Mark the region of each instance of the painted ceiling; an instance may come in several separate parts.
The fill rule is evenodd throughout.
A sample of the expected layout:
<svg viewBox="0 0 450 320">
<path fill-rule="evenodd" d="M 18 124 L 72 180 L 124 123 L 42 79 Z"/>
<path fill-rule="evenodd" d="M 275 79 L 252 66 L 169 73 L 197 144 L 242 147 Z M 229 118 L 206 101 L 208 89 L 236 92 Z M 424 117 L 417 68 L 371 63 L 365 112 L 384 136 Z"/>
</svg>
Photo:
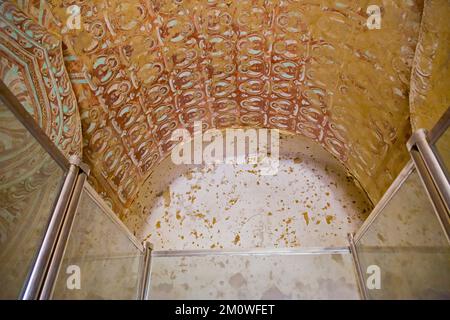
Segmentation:
<svg viewBox="0 0 450 320">
<path fill-rule="evenodd" d="M 80 117 L 77 104 L 77 100 L 64 64 L 61 39 L 56 35 L 51 34 L 48 30 L 34 20 L 28 15 L 12 4 L 3 1 L 0 5 L 0 78 L 18 99 L 43 130 L 61 151 L 66 156 L 73 154 L 81 155 L 82 153 Z"/>
<path fill-rule="evenodd" d="M 261 127 L 276 128 L 306 136 L 316 141 L 342 162 L 361 184 L 373 201 L 377 201 L 408 159 L 405 144 L 411 130 L 409 106 L 410 76 L 419 34 L 423 5 L 422 1 L 375 0 L 371 1 L 296 1 L 292 0 L 236 1 L 76 0 L 17 0 L 18 7 L 62 42 L 64 60 L 77 101 L 82 123 L 83 157 L 92 169 L 91 180 L 95 187 L 120 215 L 126 215 L 139 190 L 154 168 L 171 150 L 170 134 L 176 128 L 191 127 L 194 120 L 202 120 L 205 127 Z M 369 30 L 366 25 L 368 5 L 380 5 L 382 15 L 381 29 Z M 69 29 L 67 7 L 77 4 L 81 9 L 81 29 Z M 436 6 L 446 6 L 449 2 L 441 0 Z"/>
</svg>

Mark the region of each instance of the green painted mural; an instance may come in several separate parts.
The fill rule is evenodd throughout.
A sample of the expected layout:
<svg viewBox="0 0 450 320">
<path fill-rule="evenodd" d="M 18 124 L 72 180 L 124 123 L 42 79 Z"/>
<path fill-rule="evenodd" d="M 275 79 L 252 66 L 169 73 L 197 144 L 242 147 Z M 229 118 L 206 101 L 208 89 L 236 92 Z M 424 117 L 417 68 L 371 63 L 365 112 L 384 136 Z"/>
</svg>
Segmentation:
<svg viewBox="0 0 450 320">
<path fill-rule="evenodd" d="M 82 151 L 80 117 L 76 100 L 69 77 L 64 64 L 61 39 L 37 23 L 14 5 L 8 2 L 3 2 L 0 6 L 0 78 L 18 98 L 44 131 L 61 151 L 67 156 L 74 154 L 81 155 Z"/>
</svg>

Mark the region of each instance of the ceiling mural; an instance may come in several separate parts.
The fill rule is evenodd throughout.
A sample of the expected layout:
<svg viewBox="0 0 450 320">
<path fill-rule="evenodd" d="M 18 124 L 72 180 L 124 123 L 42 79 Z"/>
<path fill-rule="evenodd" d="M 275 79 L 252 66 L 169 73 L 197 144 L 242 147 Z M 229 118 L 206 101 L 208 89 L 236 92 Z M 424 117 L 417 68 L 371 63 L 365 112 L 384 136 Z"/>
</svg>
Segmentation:
<svg viewBox="0 0 450 320">
<path fill-rule="evenodd" d="M 216 1 L 97 0 L 93 1 L 70 0 L 32 1 L 20 0 L 19 5 L 48 29 L 60 34 L 63 40 L 65 61 L 77 98 L 81 116 L 84 144 L 83 157 L 92 169 L 91 179 L 97 189 L 113 206 L 117 213 L 126 214 L 140 187 L 172 147 L 170 135 L 175 128 L 192 126 L 193 121 L 202 120 L 205 127 L 227 128 L 232 126 L 277 128 L 309 137 L 319 143 L 343 163 L 362 185 L 373 201 L 377 201 L 409 157 L 404 146 L 410 133 L 408 98 L 411 67 L 418 38 L 423 2 L 419 1 L 296 1 L 292 0 Z M 381 29 L 369 30 L 366 24 L 368 18 L 367 7 L 374 4 L 380 6 L 382 15 Z M 70 15 L 66 9 L 75 4 L 81 9 L 80 29 L 75 29 L 68 22 Z"/>
<path fill-rule="evenodd" d="M 0 78 L 16 96 L 44 131 L 62 152 L 67 156 L 74 154 L 81 155 L 82 145 L 80 119 L 76 98 L 72 89 L 71 83 L 64 65 L 61 39 L 50 33 L 12 3 L 4 2 L 0 6 Z"/>
</svg>

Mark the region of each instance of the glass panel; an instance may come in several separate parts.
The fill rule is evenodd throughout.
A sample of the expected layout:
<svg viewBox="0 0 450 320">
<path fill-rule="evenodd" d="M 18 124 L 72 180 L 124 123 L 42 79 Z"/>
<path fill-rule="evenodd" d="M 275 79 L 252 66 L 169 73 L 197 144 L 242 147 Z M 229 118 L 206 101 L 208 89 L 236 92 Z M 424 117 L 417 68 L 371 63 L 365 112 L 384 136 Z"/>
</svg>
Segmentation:
<svg viewBox="0 0 450 320">
<path fill-rule="evenodd" d="M 444 169 L 445 170 L 446 170 L 448 174 L 450 169 L 450 130 L 448 127 L 447 129 L 439 138 L 434 145 L 435 150 L 437 150 L 438 156 L 438 157 L 443 165 Z M 449 176 L 446 178 L 450 178 Z"/>
<path fill-rule="evenodd" d="M 381 281 L 381 289 L 366 290 L 370 299 L 450 299 L 450 254 L 449 245 L 440 225 L 431 203 L 421 182 L 417 172 L 413 169 L 401 186 L 356 245 L 358 255 L 363 273 L 366 273 L 368 267 L 374 265 L 380 267 Z"/>
<path fill-rule="evenodd" d="M 153 256 L 151 262 L 150 287 L 148 291 L 148 299 L 359 299 L 358 289 L 351 254 L 346 254 L 258 255 L 216 255 L 212 254 L 205 256 L 183 256 L 171 257 Z"/>
<path fill-rule="evenodd" d="M 93 197 L 84 189 L 82 194 L 64 256 L 55 287 L 53 299 L 137 299 L 138 295 L 142 256 L 141 252 L 128 237 L 122 228 L 110 217 Z"/>
<path fill-rule="evenodd" d="M 0 299 L 15 299 L 19 298 L 42 240 L 62 184 L 65 173 L 19 121 L 15 117 L 4 104 L 0 102 Z"/>
</svg>

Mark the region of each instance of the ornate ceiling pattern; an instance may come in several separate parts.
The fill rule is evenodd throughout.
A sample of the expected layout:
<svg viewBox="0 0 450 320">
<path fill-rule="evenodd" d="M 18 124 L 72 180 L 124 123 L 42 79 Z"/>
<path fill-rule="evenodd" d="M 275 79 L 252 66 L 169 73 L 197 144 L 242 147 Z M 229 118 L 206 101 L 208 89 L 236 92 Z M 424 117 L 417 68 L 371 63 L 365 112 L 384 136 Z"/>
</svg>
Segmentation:
<svg viewBox="0 0 450 320">
<path fill-rule="evenodd" d="M 33 20 L 11 3 L 3 2 L 0 6 L 0 78 L 16 96 L 44 131 L 62 152 L 67 156 L 73 154 L 81 154 L 82 145 L 80 119 L 77 103 L 63 60 L 62 41 Z"/>
<path fill-rule="evenodd" d="M 248 1 L 211 1 L 103 0 L 93 1 L 71 0 L 51 0 L 46 5 L 36 1 L 19 1 L 24 8 L 50 30 L 61 34 L 65 47 L 64 56 L 80 109 L 83 129 L 84 158 L 92 168 L 92 180 L 98 191 L 111 202 L 116 212 L 126 214 L 140 187 L 152 172 L 152 168 L 167 155 L 172 146 L 170 135 L 175 128 L 192 126 L 193 120 L 202 120 L 205 127 L 261 127 L 278 128 L 306 136 L 318 142 L 345 164 L 351 174 L 355 176 L 375 202 L 379 198 L 408 158 L 404 145 L 410 133 L 408 96 L 411 66 L 417 41 L 423 1 L 329 1 L 260 0 Z M 382 11 L 382 26 L 380 30 L 370 30 L 366 27 L 367 15 L 366 10 L 369 4 L 378 4 Z M 81 26 L 80 30 L 67 28 L 67 7 L 75 4 L 81 7 Z"/>
</svg>

